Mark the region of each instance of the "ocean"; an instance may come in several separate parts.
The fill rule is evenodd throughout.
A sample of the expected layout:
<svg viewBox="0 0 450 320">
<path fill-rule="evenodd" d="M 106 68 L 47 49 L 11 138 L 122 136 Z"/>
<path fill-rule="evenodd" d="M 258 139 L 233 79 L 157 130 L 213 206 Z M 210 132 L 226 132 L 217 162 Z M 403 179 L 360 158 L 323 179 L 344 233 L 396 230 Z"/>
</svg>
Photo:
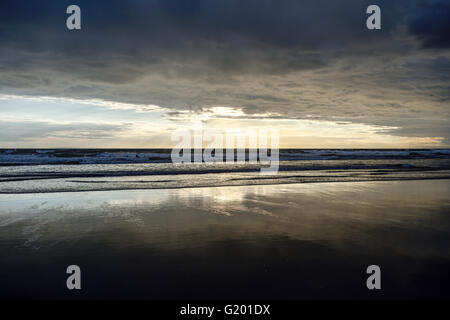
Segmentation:
<svg viewBox="0 0 450 320">
<path fill-rule="evenodd" d="M 245 163 L 205 163 L 173 164 L 171 160 L 171 150 L 167 149 L 1 149 L 0 153 L 0 193 L 28 193 L 141 189 L 156 189 L 219 186 L 233 186 L 271 184 L 392 180 L 419 179 L 447 179 L 450 175 L 450 149 L 392 150 L 363 150 L 281 149 L 279 155 L 279 168 L 277 174 L 266 176 L 261 174 L 262 165 Z"/>
</svg>

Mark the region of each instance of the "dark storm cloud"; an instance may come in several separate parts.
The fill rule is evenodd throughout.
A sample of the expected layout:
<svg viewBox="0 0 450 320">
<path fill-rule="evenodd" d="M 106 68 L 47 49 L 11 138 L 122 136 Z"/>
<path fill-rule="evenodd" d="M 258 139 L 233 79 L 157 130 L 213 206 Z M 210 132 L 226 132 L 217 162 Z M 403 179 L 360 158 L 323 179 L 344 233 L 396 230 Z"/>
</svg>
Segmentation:
<svg viewBox="0 0 450 320">
<path fill-rule="evenodd" d="M 419 37 L 423 42 L 425 47 L 447 48 L 450 47 L 450 1 L 421 1 L 412 15 L 409 22 L 411 32 Z"/>
<path fill-rule="evenodd" d="M 418 119 L 423 120 L 441 118 L 448 119 L 448 104 L 450 97 L 449 72 L 449 1 L 425 0 L 330 1 L 320 0 L 170 0 L 101 1 L 2 0 L 0 6 L 0 93 L 77 98 L 95 98 L 137 104 L 154 104 L 174 110 L 174 114 L 181 110 L 203 110 L 216 105 L 239 108 L 249 115 L 267 113 L 274 119 L 281 117 L 292 119 L 315 118 L 393 125 L 403 128 L 403 133 L 412 135 Z M 65 28 L 66 9 L 69 4 L 78 4 L 82 11 L 82 30 L 70 31 Z M 365 27 L 366 9 L 371 3 L 382 7 L 382 30 L 370 31 Z M 449 135 L 443 124 L 433 135 Z M 433 128 L 430 122 L 423 127 Z"/>
<path fill-rule="evenodd" d="M 365 10 L 369 1 L 348 1 L 248 0 L 244 1 L 230 0 L 211 0 L 110 1 L 76 1 L 82 9 L 82 31 L 70 32 L 65 27 L 65 9 L 72 1 L 6 0 L 1 3 L 0 11 L 2 48 L 34 54 L 16 56 L 11 52 L 6 52 L 9 60 L 2 63 L 4 68 L 18 70 L 30 67 L 40 61 L 45 67 L 71 73 L 90 80 L 117 83 L 122 83 L 151 72 L 165 72 L 174 63 L 201 63 L 206 72 L 237 73 L 241 72 L 264 73 L 283 73 L 326 66 L 336 53 L 330 54 L 330 50 L 347 48 L 353 52 L 359 50 L 366 55 L 375 42 L 384 40 L 398 24 L 401 6 L 388 1 L 381 1 L 385 7 L 382 32 L 369 34 L 365 27 Z M 177 77 L 196 77 L 198 73 L 188 68 L 177 70 Z M 41 60 L 42 56 L 47 56 L 47 60 Z M 336 52 L 340 56 L 346 52 Z"/>
<path fill-rule="evenodd" d="M 82 30 L 72 33 L 65 28 L 65 9 L 72 1 L 6 0 L 0 4 L 0 43 L 3 50 L 2 69 L 7 70 L 27 70 L 38 65 L 45 69 L 69 73 L 82 79 L 118 84 L 136 79 L 152 72 L 169 76 L 196 78 L 205 74 L 238 74 L 242 72 L 276 74 L 326 67 L 335 58 L 348 55 L 371 55 L 377 46 L 385 51 L 402 51 L 408 49 L 389 42 L 391 34 L 405 18 L 404 9 L 412 6 L 406 1 L 377 1 L 383 8 L 383 30 L 369 33 L 365 26 L 365 10 L 371 1 L 277 0 L 211 0 L 85 1 L 75 1 L 82 9 Z M 413 31 L 421 31 L 420 24 L 429 25 L 429 9 L 422 15 L 420 10 L 413 13 L 411 20 Z M 427 42 L 436 42 L 448 36 L 444 27 L 429 29 L 428 34 L 419 34 Z M 179 64 L 200 64 L 201 68 L 179 67 Z M 448 23 L 444 20 L 440 24 L 448 27 Z"/>
</svg>

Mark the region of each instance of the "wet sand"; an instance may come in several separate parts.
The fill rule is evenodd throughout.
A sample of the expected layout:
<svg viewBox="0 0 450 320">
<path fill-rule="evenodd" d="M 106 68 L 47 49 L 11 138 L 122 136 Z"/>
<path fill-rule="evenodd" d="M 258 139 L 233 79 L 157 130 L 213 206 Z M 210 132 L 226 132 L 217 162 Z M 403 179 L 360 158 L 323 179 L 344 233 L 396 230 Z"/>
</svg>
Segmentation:
<svg viewBox="0 0 450 320">
<path fill-rule="evenodd" d="M 93 192 L 0 195 L 0 299 L 29 298 L 33 299 L 56 298 L 94 299 L 113 298 L 142 299 L 307 299 L 450 298 L 450 180 L 351 182 L 195 188 L 187 189 L 133 190 Z M 66 290 L 66 267 L 72 264 L 80 265 L 82 272 L 82 291 Z M 373 264 L 380 265 L 382 274 L 382 290 L 370 291 L 366 288 L 366 267 Z"/>
</svg>

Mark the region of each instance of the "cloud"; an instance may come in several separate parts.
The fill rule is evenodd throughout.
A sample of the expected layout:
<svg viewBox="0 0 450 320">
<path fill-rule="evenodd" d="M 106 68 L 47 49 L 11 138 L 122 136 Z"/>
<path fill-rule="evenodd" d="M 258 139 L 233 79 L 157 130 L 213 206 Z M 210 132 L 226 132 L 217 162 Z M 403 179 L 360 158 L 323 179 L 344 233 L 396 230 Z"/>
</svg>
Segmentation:
<svg viewBox="0 0 450 320">
<path fill-rule="evenodd" d="M 28 141 L 40 143 L 40 140 L 51 138 L 74 139 L 82 140 L 87 139 L 113 139 L 115 135 L 119 134 L 129 129 L 129 124 L 122 124 L 118 125 L 110 124 L 86 123 L 78 123 L 74 122 L 68 123 L 55 123 L 42 121 L 0 120 L 0 126 L 2 129 L 2 133 L 0 136 L 0 142 L 6 142 L 10 143 L 12 141 L 19 142 Z"/>
<path fill-rule="evenodd" d="M 66 8 L 72 1 L 28 0 L 5 0 L 0 3 L 0 93 L 23 96 L 80 99 L 102 107 L 141 111 L 163 110 L 174 121 L 187 114 L 214 114 L 214 108 L 226 107 L 239 113 L 221 115 L 229 118 L 316 119 L 398 127 L 391 133 L 427 137 L 448 137 L 449 117 L 448 103 L 450 98 L 449 1 L 394 1 L 380 0 L 376 2 L 382 8 L 382 31 L 370 31 L 365 28 L 366 8 L 372 1 L 276 0 L 232 0 L 222 1 L 194 0 L 76 1 L 82 11 L 82 30 L 73 32 L 65 28 Z"/>
<path fill-rule="evenodd" d="M 417 8 L 414 14 L 410 18 L 409 24 L 411 32 L 416 35 L 422 40 L 425 47 L 434 48 L 450 48 L 450 3 L 447 1 L 428 1 L 422 1 L 417 4 Z"/>
<path fill-rule="evenodd" d="M 155 105 L 151 105 L 123 103 L 114 101 L 110 101 L 98 99 L 82 99 L 61 97 L 41 96 L 22 96 L 14 95 L 0 94 L 0 101 L 5 100 L 23 99 L 26 100 L 43 102 L 48 101 L 53 102 L 70 103 L 87 104 L 85 105 L 104 107 L 113 110 L 133 110 L 137 112 L 148 112 L 163 111 L 164 109 L 160 107 Z"/>
</svg>

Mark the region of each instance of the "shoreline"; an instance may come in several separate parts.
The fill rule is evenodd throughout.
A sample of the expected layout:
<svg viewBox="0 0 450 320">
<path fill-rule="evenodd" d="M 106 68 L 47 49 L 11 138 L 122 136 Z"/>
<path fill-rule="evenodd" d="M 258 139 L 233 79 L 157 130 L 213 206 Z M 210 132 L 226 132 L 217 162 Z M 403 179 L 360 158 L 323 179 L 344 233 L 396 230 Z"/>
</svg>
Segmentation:
<svg viewBox="0 0 450 320">
<path fill-rule="evenodd" d="M 387 178 L 360 180 L 344 180 L 322 181 L 288 182 L 270 183 L 241 184 L 206 185 L 173 187 L 146 187 L 138 188 L 134 187 L 132 188 L 110 189 L 78 190 L 45 191 L 41 192 L 4 192 L 0 191 L 0 195 L 11 195 L 34 194 L 80 193 L 93 192 L 114 192 L 140 190 L 172 190 L 195 189 L 229 187 L 263 186 L 290 185 L 300 184 L 298 185 L 310 184 L 342 183 L 373 182 L 417 181 L 438 180 L 450 180 L 450 176 L 446 177 L 428 177 L 420 178 L 416 177 L 410 178 Z M 285 179 L 289 179 L 288 175 Z"/>
</svg>

